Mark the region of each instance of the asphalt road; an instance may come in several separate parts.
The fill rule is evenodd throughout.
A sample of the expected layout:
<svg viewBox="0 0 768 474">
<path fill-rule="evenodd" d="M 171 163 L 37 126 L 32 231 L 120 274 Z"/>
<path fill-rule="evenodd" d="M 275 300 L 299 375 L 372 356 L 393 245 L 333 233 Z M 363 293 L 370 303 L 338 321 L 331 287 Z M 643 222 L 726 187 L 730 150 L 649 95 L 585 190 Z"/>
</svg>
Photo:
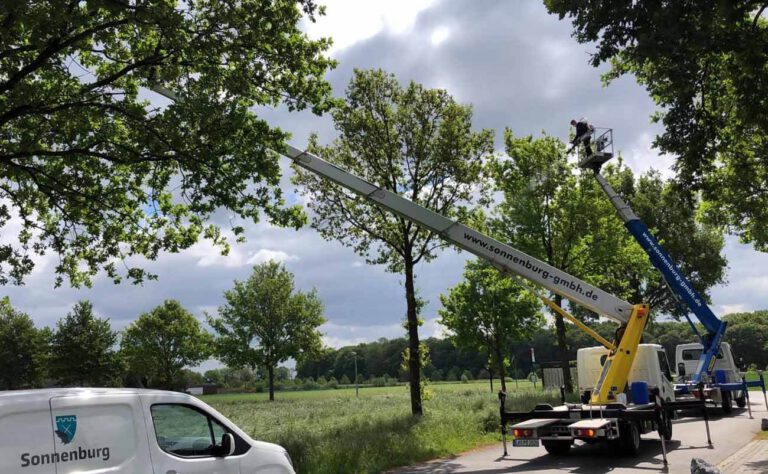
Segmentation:
<svg viewBox="0 0 768 474">
<path fill-rule="evenodd" d="M 543 447 L 535 448 L 514 448 L 508 443 L 508 456 L 502 456 L 503 450 L 501 444 L 467 453 L 451 459 L 438 460 L 394 471 L 399 474 L 412 473 L 481 473 L 485 474 L 527 472 L 543 473 L 556 472 L 587 473 L 632 473 L 647 472 L 690 473 L 691 458 L 698 457 L 716 465 L 750 443 L 760 428 L 760 419 L 768 417 L 762 394 L 752 392 L 751 402 L 753 417 L 751 420 L 746 409 L 741 410 L 734 407 L 734 414 L 728 417 L 722 416 L 722 410 L 718 408 L 709 409 L 711 435 L 713 446 L 708 446 L 705 425 L 701 418 L 683 417 L 674 421 L 673 439 L 667 443 L 669 466 L 663 466 L 661 443 L 656 433 L 650 433 L 642 437 L 640 454 L 633 458 L 621 457 L 612 446 L 605 444 L 590 445 L 580 444 L 572 448 L 568 455 L 556 457 L 547 454 Z"/>
</svg>

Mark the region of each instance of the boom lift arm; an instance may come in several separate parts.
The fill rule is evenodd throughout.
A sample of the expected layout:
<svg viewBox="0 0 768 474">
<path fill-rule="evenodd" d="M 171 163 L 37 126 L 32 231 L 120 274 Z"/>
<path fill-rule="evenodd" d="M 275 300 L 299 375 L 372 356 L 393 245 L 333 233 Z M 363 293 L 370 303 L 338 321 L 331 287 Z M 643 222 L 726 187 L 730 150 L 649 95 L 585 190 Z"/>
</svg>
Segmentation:
<svg viewBox="0 0 768 474">
<path fill-rule="evenodd" d="M 607 347 L 610 351 L 597 385 L 591 396 L 592 403 L 604 404 L 616 401 L 616 395 L 624 390 L 642 333 L 648 318 L 649 309 L 647 305 L 633 305 L 592 285 L 537 259 L 466 226 L 434 212 L 396 194 L 366 181 L 310 153 L 286 144 L 279 152 L 292 160 L 300 167 L 343 186 L 373 203 L 438 234 L 443 239 L 489 262 L 501 272 L 519 279 L 525 279 L 620 324 L 615 344 L 610 343 L 544 296 L 538 295 L 546 305 L 568 319 Z M 152 90 L 172 100 L 177 100 L 177 94 L 163 86 L 154 86 Z"/>
<path fill-rule="evenodd" d="M 376 205 L 384 208 L 438 234 L 445 240 L 473 254 L 486 260 L 503 273 L 528 280 L 608 318 L 618 322 L 622 325 L 615 346 L 601 338 L 597 339 L 611 350 L 597 385 L 591 396 L 592 403 L 603 404 L 615 401 L 617 394 L 623 391 L 649 314 L 649 305 L 632 305 L 604 291 L 503 243 L 412 202 L 394 193 L 374 185 L 308 152 L 286 145 L 285 155 L 301 167 L 332 181 L 364 197 Z M 592 331 L 546 298 L 542 298 L 545 304 L 570 320 L 595 337 Z"/>
<path fill-rule="evenodd" d="M 706 334 L 701 336 L 688 315 L 686 317 L 693 330 L 699 337 L 704 348 L 700 357 L 696 372 L 692 378 L 692 384 L 697 385 L 706 374 L 711 377 L 727 323 L 718 319 L 698 292 L 680 270 L 676 264 L 630 207 L 615 191 L 600 172 L 601 165 L 612 157 L 614 153 L 605 151 L 612 145 L 612 133 L 610 129 L 597 138 L 597 152 L 591 156 L 585 157 L 580 163 L 580 167 L 592 170 L 599 184 L 614 206 L 629 232 L 649 256 L 651 262 L 662 274 L 664 279 L 676 298 L 683 301 L 687 307 L 702 324 L 706 330 Z"/>
</svg>

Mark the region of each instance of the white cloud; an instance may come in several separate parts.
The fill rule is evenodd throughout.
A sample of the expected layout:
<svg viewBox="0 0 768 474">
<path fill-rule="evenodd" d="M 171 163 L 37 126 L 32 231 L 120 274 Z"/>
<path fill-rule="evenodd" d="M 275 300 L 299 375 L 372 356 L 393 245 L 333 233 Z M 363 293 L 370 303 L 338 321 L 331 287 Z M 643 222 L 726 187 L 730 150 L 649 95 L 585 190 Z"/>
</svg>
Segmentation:
<svg viewBox="0 0 768 474">
<path fill-rule="evenodd" d="M 725 315 L 733 313 L 737 313 L 749 311 L 748 305 L 743 304 L 724 304 L 722 305 L 717 305 L 713 308 L 717 313 L 721 315 Z"/>
<path fill-rule="evenodd" d="M 622 150 L 620 138 L 621 138 L 621 131 L 614 130 L 614 150 L 621 150 L 621 153 L 626 163 L 637 175 L 653 169 L 657 169 L 664 178 L 670 178 L 675 175 L 671 168 L 674 162 L 673 158 L 667 155 L 661 155 L 651 147 L 655 133 L 649 130 L 639 135 L 638 138 L 627 147 Z"/>
<path fill-rule="evenodd" d="M 319 328 L 323 335 L 323 342 L 328 346 L 336 348 L 355 345 L 365 342 L 373 341 L 383 337 L 390 339 L 404 336 L 405 332 L 401 324 L 373 325 L 342 325 L 331 322 L 328 322 Z"/>
<path fill-rule="evenodd" d="M 436 0 L 395 0 L 368 2 L 357 0 L 326 0 L 322 2 L 326 7 L 326 16 L 319 17 L 315 23 L 304 22 L 304 29 L 311 38 L 329 37 L 333 38 L 332 54 L 344 49 L 384 31 L 394 35 L 400 35 L 409 31 L 413 26 L 419 13 L 433 5 Z"/>
<path fill-rule="evenodd" d="M 431 43 L 433 46 L 437 46 L 446 40 L 450 35 L 450 29 L 446 27 L 440 27 L 432 31 L 430 38 Z"/>
<path fill-rule="evenodd" d="M 280 250 L 262 249 L 255 253 L 245 262 L 250 265 L 258 264 L 273 260 L 280 262 L 284 262 L 299 261 L 299 256 L 290 254 Z"/>
</svg>

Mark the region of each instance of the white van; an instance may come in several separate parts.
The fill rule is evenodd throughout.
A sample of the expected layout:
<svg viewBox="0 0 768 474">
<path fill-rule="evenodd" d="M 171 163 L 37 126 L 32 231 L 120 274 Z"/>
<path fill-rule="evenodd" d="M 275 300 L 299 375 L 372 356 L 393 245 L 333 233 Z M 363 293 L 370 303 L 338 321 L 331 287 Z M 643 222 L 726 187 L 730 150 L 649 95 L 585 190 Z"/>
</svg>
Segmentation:
<svg viewBox="0 0 768 474">
<path fill-rule="evenodd" d="M 294 474 L 292 463 L 285 449 L 277 445 L 254 440 L 215 410 L 195 397 L 181 393 L 141 389 L 67 388 L 0 392 L 0 473 L 51 474 L 75 473 L 196 474 L 248 474 L 253 473 Z"/>
</svg>

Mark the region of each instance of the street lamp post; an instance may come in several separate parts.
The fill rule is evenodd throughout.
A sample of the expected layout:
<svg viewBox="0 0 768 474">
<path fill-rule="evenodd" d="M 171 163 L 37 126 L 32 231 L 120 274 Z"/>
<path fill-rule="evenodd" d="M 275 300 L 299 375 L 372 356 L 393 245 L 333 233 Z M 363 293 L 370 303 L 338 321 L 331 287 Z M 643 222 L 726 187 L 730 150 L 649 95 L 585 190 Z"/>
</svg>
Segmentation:
<svg viewBox="0 0 768 474">
<path fill-rule="evenodd" d="M 359 397 L 358 379 L 357 362 L 357 354 L 353 350 L 352 354 L 354 358 L 355 374 L 355 385 L 356 397 Z"/>
</svg>

